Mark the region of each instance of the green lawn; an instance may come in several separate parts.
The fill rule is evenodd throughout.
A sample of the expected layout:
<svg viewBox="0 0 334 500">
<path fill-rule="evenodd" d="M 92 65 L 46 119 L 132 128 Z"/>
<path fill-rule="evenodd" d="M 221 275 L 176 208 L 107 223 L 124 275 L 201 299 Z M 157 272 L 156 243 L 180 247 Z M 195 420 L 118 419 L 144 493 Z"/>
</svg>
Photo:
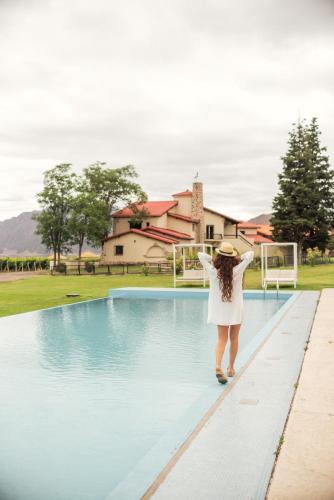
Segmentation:
<svg viewBox="0 0 334 500">
<path fill-rule="evenodd" d="M 0 282 L 0 316 L 4 316 L 33 310 L 107 296 L 109 288 L 132 286 L 159 287 L 172 287 L 172 276 L 168 275 L 153 276 L 133 275 L 109 276 L 52 276 L 46 275 L 13 282 Z M 319 290 L 326 287 L 334 287 L 334 264 L 312 266 L 303 266 L 299 268 L 299 279 L 298 290 Z M 247 289 L 261 289 L 261 275 L 260 271 L 250 269 L 246 271 L 245 285 Z M 76 292 L 80 293 L 80 298 L 65 298 L 66 293 Z"/>
</svg>

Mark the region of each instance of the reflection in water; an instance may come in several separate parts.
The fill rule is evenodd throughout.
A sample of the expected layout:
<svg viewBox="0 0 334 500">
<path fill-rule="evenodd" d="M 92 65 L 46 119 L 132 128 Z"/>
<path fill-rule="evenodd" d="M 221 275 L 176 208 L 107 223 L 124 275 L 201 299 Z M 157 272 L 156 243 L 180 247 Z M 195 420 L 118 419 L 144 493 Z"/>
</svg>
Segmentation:
<svg viewBox="0 0 334 500">
<path fill-rule="evenodd" d="M 161 299 L 114 299 L 94 301 L 1 319 L 0 364 L 2 370 L 0 424 L 2 432 L 0 455 L 0 498 L 20 500 L 92 500 L 104 498 L 138 461 L 158 440 L 216 380 L 213 373 L 216 332 L 214 326 L 206 324 L 207 302 L 203 298 Z M 240 335 L 240 350 L 283 303 L 275 300 L 250 300 L 246 302 L 245 323 Z"/>
</svg>

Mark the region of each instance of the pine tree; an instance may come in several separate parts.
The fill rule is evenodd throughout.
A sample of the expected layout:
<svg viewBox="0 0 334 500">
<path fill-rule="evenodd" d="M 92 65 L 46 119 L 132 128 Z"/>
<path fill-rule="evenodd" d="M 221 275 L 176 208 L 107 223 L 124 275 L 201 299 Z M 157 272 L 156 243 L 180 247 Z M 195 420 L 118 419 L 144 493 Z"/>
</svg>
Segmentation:
<svg viewBox="0 0 334 500">
<path fill-rule="evenodd" d="M 311 163 L 315 173 L 315 184 L 314 193 L 316 197 L 316 204 L 317 210 L 314 227 L 310 232 L 306 240 L 306 245 L 312 248 L 317 247 L 324 251 L 329 241 L 329 232 L 334 226 L 334 171 L 330 168 L 329 159 L 326 147 L 321 147 L 320 140 L 321 132 L 316 118 L 313 118 L 307 129 L 307 136 L 308 148 L 311 159 Z"/>
<path fill-rule="evenodd" d="M 325 154 L 326 148 L 320 146 L 320 134 L 317 119 L 313 118 L 308 126 L 304 121 L 294 124 L 289 136 L 287 155 L 282 157 L 283 165 L 283 171 L 278 176 L 279 191 L 273 201 L 273 215 L 271 221 L 274 228 L 273 235 L 277 241 L 292 241 L 298 243 L 299 251 L 318 246 L 321 250 L 325 250 L 329 237 L 329 232 L 334 222 L 334 173 L 330 168 L 328 157 Z"/>
</svg>

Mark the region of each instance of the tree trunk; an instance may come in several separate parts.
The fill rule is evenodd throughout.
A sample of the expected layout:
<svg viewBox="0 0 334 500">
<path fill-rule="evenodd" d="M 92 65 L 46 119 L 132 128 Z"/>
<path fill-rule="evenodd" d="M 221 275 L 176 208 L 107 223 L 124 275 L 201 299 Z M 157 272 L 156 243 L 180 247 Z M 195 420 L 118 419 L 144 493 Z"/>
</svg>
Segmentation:
<svg viewBox="0 0 334 500">
<path fill-rule="evenodd" d="M 79 275 L 81 274 L 80 270 L 81 262 L 82 248 L 83 244 L 83 240 L 80 239 L 78 246 L 78 271 Z"/>
<path fill-rule="evenodd" d="M 303 241 L 298 241 L 297 244 L 297 261 L 298 265 L 301 265 L 302 263 L 302 253 L 303 245 Z"/>
</svg>

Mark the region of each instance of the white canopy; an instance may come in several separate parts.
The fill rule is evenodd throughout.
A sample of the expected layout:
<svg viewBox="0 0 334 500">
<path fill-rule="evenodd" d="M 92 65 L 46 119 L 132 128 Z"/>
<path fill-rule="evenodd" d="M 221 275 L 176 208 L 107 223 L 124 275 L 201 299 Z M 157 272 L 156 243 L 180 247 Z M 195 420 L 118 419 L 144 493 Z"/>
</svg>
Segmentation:
<svg viewBox="0 0 334 500">
<path fill-rule="evenodd" d="M 196 248 L 200 251 L 205 252 L 207 248 L 212 256 L 212 245 L 206 244 L 196 244 L 173 244 L 173 265 L 174 287 L 176 287 L 177 282 L 202 282 L 204 288 L 208 279 L 207 273 L 204 268 L 196 269 L 187 269 L 186 267 L 187 261 L 186 256 L 187 250 L 191 250 L 192 248 Z M 179 278 L 176 272 L 176 255 L 179 249 L 181 250 L 182 256 L 182 272 Z"/>
<path fill-rule="evenodd" d="M 276 242 L 270 243 L 261 243 L 261 264 L 262 286 L 266 290 L 268 283 L 272 283 L 276 284 L 276 288 L 279 289 L 279 283 L 290 283 L 294 285 L 294 288 L 296 288 L 298 272 L 297 244 L 298 243 L 284 242 L 280 243 Z M 290 246 L 293 247 L 293 264 L 292 269 L 268 269 L 268 247 L 275 247 L 286 247 Z"/>
</svg>

